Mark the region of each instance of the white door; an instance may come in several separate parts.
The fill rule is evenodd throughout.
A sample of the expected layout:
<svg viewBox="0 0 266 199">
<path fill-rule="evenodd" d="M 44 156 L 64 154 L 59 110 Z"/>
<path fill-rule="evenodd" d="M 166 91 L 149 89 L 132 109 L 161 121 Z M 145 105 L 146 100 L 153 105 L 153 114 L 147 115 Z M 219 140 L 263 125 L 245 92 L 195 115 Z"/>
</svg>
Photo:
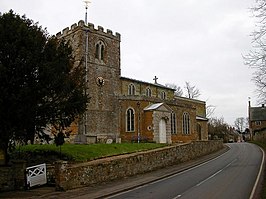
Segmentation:
<svg viewBox="0 0 266 199">
<path fill-rule="evenodd" d="M 166 143 L 167 139 L 166 141 L 166 123 L 164 119 L 161 119 L 159 123 L 159 143 Z"/>
</svg>

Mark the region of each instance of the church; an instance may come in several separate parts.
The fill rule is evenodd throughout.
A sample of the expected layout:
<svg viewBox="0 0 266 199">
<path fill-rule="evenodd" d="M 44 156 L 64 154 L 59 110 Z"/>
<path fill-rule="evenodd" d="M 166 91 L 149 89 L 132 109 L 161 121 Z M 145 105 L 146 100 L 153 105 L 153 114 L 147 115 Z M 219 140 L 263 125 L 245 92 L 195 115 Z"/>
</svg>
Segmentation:
<svg viewBox="0 0 266 199">
<path fill-rule="evenodd" d="M 114 33 L 108 29 L 105 31 L 103 27 L 99 26 L 96 29 L 92 23 L 85 24 L 83 20 L 77 23 L 56 34 L 56 38 L 63 39 L 69 42 L 73 49 L 73 54 L 75 67 L 84 66 L 85 78 L 88 87 L 87 91 L 90 97 L 86 113 L 77 123 L 72 125 L 72 135 L 76 136 L 73 142 L 78 143 L 104 143 L 108 140 L 112 142 L 143 142 L 170 143 L 188 142 L 194 140 L 208 140 L 208 133 L 206 113 L 206 103 L 203 101 L 181 97 L 174 96 L 174 89 L 159 84 L 156 76 L 153 83 L 121 76 L 120 53 L 120 47 L 121 37 L 119 33 Z"/>
</svg>

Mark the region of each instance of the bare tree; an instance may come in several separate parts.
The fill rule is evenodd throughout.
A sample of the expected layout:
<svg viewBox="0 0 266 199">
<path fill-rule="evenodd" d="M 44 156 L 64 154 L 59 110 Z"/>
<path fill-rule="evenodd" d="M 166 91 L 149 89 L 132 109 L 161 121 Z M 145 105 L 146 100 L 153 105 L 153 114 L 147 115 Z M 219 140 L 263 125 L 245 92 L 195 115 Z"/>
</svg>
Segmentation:
<svg viewBox="0 0 266 199">
<path fill-rule="evenodd" d="M 206 108 L 206 117 L 209 118 L 212 116 L 216 108 L 214 105 L 208 105 Z"/>
<path fill-rule="evenodd" d="M 184 86 L 186 93 L 186 95 L 185 96 L 192 99 L 196 99 L 200 96 L 200 92 L 198 88 L 195 87 L 197 86 L 193 86 L 189 83 L 191 82 L 185 82 L 185 88 Z"/>
<path fill-rule="evenodd" d="M 167 87 L 175 89 L 174 95 L 177 96 L 183 96 L 183 91 L 181 87 L 171 83 L 167 83 L 166 86 Z"/>
<path fill-rule="evenodd" d="M 239 132 L 243 133 L 248 125 L 248 118 L 240 117 L 238 119 L 237 117 L 234 123 L 234 125 Z"/>
<path fill-rule="evenodd" d="M 245 64 L 250 66 L 250 67 L 255 69 L 252 80 L 255 84 L 257 88 L 258 97 L 260 103 L 265 103 L 266 101 L 266 46 L 265 42 L 266 36 L 266 1 L 264 0 L 256 0 L 256 4 L 255 5 L 251 10 L 253 12 L 253 16 L 257 19 L 256 25 L 256 29 L 254 31 L 251 36 L 253 37 L 253 50 L 248 53 L 244 58 Z"/>
<path fill-rule="evenodd" d="M 242 117 L 238 118 L 237 117 L 235 121 L 234 124 L 236 128 L 236 130 L 240 131 L 238 132 L 243 132 L 244 126 L 244 118 Z"/>
<path fill-rule="evenodd" d="M 224 120 L 224 118 L 210 118 L 208 122 L 208 130 L 210 138 L 211 139 L 221 139 L 221 138 L 225 140 L 225 141 L 229 139 L 228 137 L 231 132 L 232 129 L 230 127 Z"/>
<path fill-rule="evenodd" d="M 185 97 L 193 99 L 197 99 L 200 95 L 200 92 L 198 88 L 195 87 L 197 86 L 193 86 L 189 83 L 191 82 L 185 82 L 185 87 L 184 85 L 185 93 Z M 181 87 L 176 85 L 172 83 L 167 83 L 166 86 L 167 87 L 175 89 L 175 96 L 183 96 L 183 91 Z"/>
</svg>

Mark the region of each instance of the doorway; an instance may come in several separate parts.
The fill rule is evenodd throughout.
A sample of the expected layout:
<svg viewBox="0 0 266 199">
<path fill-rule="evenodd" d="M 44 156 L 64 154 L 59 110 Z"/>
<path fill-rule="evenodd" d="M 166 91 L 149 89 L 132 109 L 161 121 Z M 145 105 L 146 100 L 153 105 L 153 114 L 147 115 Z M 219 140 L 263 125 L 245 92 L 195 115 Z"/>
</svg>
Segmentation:
<svg viewBox="0 0 266 199">
<path fill-rule="evenodd" d="M 167 143 L 166 134 L 166 121 L 163 119 L 161 119 L 159 123 L 159 143 Z"/>
</svg>

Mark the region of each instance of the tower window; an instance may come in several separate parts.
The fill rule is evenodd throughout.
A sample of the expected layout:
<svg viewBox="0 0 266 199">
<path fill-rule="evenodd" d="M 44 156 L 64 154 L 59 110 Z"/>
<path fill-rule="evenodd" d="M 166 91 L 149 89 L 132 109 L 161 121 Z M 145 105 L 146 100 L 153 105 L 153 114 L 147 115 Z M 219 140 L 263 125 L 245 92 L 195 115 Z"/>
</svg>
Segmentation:
<svg viewBox="0 0 266 199">
<path fill-rule="evenodd" d="M 100 55 L 99 54 L 99 48 L 100 50 L 99 44 L 96 45 L 95 58 L 98 59 L 99 59 Z"/>
<path fill-rule="evenodd" d="M 95 58 L 99 60 L 104 61 L 104 43 L 101 41 L 99 41 L 96 45 L 95 54 Z"/>
<path fill-rule="evenodd" d="M 103 46 L 102 44 L 101 49 L 100 59 L 103 60 L 104 56 L 104 44 Z"/>
</svg>

